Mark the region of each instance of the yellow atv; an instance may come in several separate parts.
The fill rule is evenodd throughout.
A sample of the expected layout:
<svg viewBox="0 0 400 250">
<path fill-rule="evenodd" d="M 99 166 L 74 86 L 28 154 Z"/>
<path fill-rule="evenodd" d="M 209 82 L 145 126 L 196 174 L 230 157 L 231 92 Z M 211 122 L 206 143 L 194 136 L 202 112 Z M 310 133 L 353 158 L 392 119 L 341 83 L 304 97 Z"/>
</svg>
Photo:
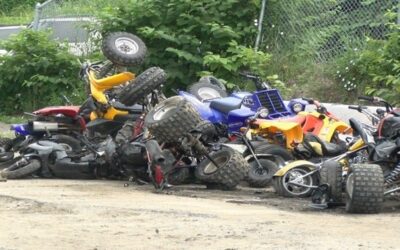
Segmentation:
<svg viewBox="0 0 400 250">
<path fill-rule="evenodd" d="M 154 104 L 149 102 L 154 100 L 151 98 L 147 98 L 150 93 L 158 93 L 161 86 L 165 83 L 166 75 L 164 71 L 158 67 L 151 67 L 137 77 L 132 73 L 125 70 L 125 66 L 137 65 L 143 61 L 147 50 L 145 44 L 136 36 L 132 34 L 123 32 L 117 32 L 108 34 L 103 41 L 102 50 L 109 61 L 96 63 L 83 63 L 80 74 L 82 79 L 86 81 L 89 98 L 81 107 L 81 111 L 87 114 L 87 118 L 92 122 L 88 124 L 88 128 L 93 130 L 102 134 L 108 134 L 119 130 L 125 121 L 130 120 L 135 120 L 143 113 L 143 109 L 142 105 L 135 105 L 139 103 L 145 105 Z"/>
<path fill-rule="evenodd" d="M 296 149 L 300 150 L 297 154 L 302 154 L 301 149 L 296 147 L 304 142 L 304 134 L 311 134 L 316 136 L 326 142 L 338 142 L 338 135 L 350 134 L 352 131 L 350 126 L 336 117 L 331 113 L 327 111 L 325 107 L 318 102 L 313 100 L 307 99 L 311 103 L 316 105 L 316 111 L 308 112 L 303 111 L 298 113 L 295 117 L 273 120 L 259 119 L 252 123 L 250 134 L 260 136 L 267 139 L 272 143 L 281 145 L 296 154 Z M 322 148 L 316 149 L 320 156 L 323 156 Z M 297 155 L 301 158 L 307 158 L 307 155 Z M 311 143 L 314 147 L 318 147 L 319 144 Z M 335 145 L 329 145 L 330 148 Z"/>
</svg>

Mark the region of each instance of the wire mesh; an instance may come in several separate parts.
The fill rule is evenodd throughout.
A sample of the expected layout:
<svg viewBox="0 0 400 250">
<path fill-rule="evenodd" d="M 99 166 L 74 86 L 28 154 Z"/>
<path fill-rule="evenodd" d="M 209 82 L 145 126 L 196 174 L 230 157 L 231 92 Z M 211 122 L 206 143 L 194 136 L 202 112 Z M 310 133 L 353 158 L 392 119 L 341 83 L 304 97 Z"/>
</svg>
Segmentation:
<svg viewBox="0 0 400 250">
<path fill-rule="evenodd" d="M 280 0 L 268 0 L 267 7 L 263 43 L 267 50 L 278 52 L 296 51 L 309 56 L 318 61 L 327 61 L 347 50 L 356 48 L 362 46 L 367 37 L 383 39 L 388 30 L 386 24 L 388 20 L 385 14 L 390 10 L 397 11 L 398 0 L 288 0 L 284 1 Z"/>
</svg>

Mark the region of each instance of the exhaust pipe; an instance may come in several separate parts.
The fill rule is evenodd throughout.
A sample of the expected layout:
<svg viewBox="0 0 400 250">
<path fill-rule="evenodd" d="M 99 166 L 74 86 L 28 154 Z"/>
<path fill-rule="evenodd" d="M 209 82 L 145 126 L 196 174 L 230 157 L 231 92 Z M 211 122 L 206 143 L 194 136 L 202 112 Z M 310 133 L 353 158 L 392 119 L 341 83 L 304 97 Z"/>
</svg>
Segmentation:
<svg viewBox="0 0 400 250">
<path fill-rule="evenodd" d="M 33 131 L 37 132 L 38 131 L 58 131 L 59 129 L 59 124 L 54 122 L 43 122 L 33 121 L 32 123 Z"/>
<path fill-rule="evenodd" d="M 152 161 L 159 164 L 163 163 L 165 160 L 165 158 L 161 149 L 157 141 L 153 140 L 148 140 L 145 145 L 149 155 Z"/>
</svg>

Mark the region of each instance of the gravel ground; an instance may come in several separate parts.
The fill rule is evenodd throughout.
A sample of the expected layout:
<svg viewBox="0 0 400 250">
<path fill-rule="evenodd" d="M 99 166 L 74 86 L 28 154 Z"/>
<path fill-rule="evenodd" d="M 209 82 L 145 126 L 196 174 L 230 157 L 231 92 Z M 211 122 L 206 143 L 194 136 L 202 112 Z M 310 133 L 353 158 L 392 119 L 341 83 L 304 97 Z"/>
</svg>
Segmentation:
<svg viewBox="0 0 400 250">
<path fill-rule="evenodd" d="M 351 215 L 344 213 L 343 208 L 331 210 L 314 210 L 308 207 L 309 200 L 287 199 L 277 197 L 271 189 L 259 190 L 240 188 L 235 191 L 223 191 L 207 190 L 201 186 L 180 186 L 161 193 L 155 193 L 151 185 L 139 186 L 117 181 L 90 181 L 34 179 L 0 182 L 0 249 L 202 249 L 206 248 L 213 249 L 398 249 L 400 244 L 398 234 L 400 227 L 399 203 L 386 202 L 384 212 L 377 215 Z"/>
</svg>

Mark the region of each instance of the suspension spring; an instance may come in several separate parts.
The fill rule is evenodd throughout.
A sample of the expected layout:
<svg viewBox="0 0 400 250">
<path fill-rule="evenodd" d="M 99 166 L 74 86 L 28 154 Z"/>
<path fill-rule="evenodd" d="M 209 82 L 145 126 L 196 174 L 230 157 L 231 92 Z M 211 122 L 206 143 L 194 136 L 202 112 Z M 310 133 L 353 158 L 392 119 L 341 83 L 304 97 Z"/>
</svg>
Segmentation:
<svg viewBox="0 0 400 250">
<path fill-rule="evenodd" d="M 399 161 L 391 173 L 385 178 L 385 182 L 389 184 L 393 184 L 392 183 L 397 181 L 400 177 L 400 163 Z"/>
</svg>

